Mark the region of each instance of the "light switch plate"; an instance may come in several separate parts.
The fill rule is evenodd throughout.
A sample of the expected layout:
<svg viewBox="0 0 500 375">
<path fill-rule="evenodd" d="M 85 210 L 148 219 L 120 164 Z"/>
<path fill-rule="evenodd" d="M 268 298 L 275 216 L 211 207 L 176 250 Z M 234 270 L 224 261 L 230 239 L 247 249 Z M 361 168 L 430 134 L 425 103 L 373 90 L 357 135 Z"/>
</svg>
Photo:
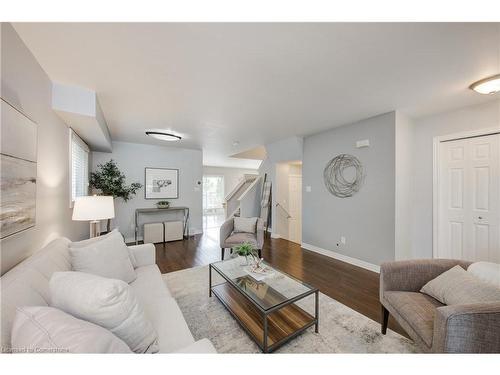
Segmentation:
<svg viewBox="0 0 500 375">
<path fill-rule="evenodd" d="M 312 190 L 311 186 L 306 186 L 305 189 L 306 192 L 310 193 Z"/>
</svg>

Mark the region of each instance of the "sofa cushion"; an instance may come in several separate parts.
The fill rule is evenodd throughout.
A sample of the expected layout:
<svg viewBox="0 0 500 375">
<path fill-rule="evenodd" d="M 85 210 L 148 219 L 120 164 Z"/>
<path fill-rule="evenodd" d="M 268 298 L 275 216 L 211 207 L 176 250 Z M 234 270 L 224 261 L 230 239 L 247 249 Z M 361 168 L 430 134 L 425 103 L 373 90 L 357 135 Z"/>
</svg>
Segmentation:
<svg viewBox="0 0 500 375">
<path fill-rule="evenodd" d="M 250 233 L 255 234 L 256 230 L 256 228 L 257 218 L 255 217 L 248 218 L 242 217 L 234 217 L 234 227 L 233 231 L 236 233 Z"/>
<path fill-rule="evenodd" d="M 175 300 L 171 296 L 158 268 L 156 265 L 151 265 L 142 267 L 136 268 L 137 278 L 130 286 L 134 291 L 137 298 L 143 307 L 146 316 L 152 324 L 158 335 L 158 339 L 159 351 L 163 353 L 173 351 L 190 345 L 194 343 L 194 339 Z"/>
<path fill-rule="evenodd" d="M 130 286 L 134 292 L 134 293 L 143 306 L 150 303 L 155 303 L 160 298 L 167 298 L 171 297 L 170 292 L 163 281 L 159 268 L 155 265 L 150 265 L 136 268 L 136 273 L 137 277 L 135 281 L 130 284 Z"/>
<path fill-rule="evenodd" d="M 133 265 L 130 259 L 129 251 L 121 235 L 118 231 L 115 230 L 98 240 L 86 240 L 81 243 L 76 242 L 70 244 L 69 249 L 71 260 L 71 264 L 74 271 L 88 273 L 104 277 L 122 280 L 128 283 L 132 282 L 136 277 Z"/>
<path fill-rule="evenodd" d="M 434 317 L 435 316 L 436 308 L 444 305 L 433 298 L 421 293 L 413 292 L 385 291 L 384 294 L 384 298 L 399 315 L 424 342 L 430 348 L 432 344 Z"/>
<path fill-rule="evenodd" d="M 36 306 L 38 307 L 21 307 L 17 309 L 12 331 L 12 346 L 14 350 L 19 349 L 25 352 L 38 353 L 131 353 L 130 349 L 124 342 L 107 330 L 97 325 L 76 318 L 60 310 L 50 307 Z"/>
<path fill-rule="evenodd" d="M 427 283 L 422 287 L 421 292 L 429 295 L 444 304 L 449 305 L 457 305 L 490 302 L 496 302 L 500 301 L 500 288 L 492 285 L 479 279 L 469 272 L 465 271 L 461 266 L 455 266 Z"/>
<path fill-rule="evenodd" d="M 251 244 L 255 247 L 257 247 L 257 243 L 255 234 L 245 233 L 234 233 L 227 238 L 226 238 L 225 242 L 225 246 L 230 247 L 236 246 L 238 245 L 246 242 Z"/>
<path fill-rule="evenodd" d="M 16 308 L 20 306 L 48 306 L 50 298 L 49 285 L 49 280 L 53 272 L 58 271 L 67 271 L 71 270 L 68 250 L 69 240 L 65 238 L 58 238 L 36 252 L 30 257 L 3 275 L 0 282 L 1 305 L 0 322 L 1 331 L 0 346 L 6 350 L 10 349 L 11 343 L 11 334 L 12 326 L 16 312 Z"/>
<path fill-rule="evenodd" d="M 71 245 L 72 247 L 77 248 L 86 247 L 93 244 L 94 243 L 108 238 L 114 236 L 118 234 L 123 237 L 117 227 L 110 232 L 104 235 L 99 236 L 97 237 L 93 237 L 88 239 L 75 242 L 72 242 Z M 137 262 L 134 254 L 131 248 L 127 247 L 130 260 L 134 268 L 138 267 L 137 266 Z"/>
<path fill-rule="evenodd" d="M 185 354 L 215 354 L 217 353 L 213 345 L 209 340 L 205 338 L 197 341 L 192 344 L 188 346 L 175 351 L 174 353 Z"/>
<path fill-rule="evenodd" d="M 157 335 L 152 324 L 147 318 L 142 307 L 136 298 L 130 286 L 122 280 L 110 279 L 94 275 L 77 272 L 55 272 L 49 283 L 51 295 L 51 305 L 60 309 L 76 317 L 96 324 L 109 330 L 125 342 L 135 353 L 158 352 Z"/>
<path fill-rule="evenodd" d="M 485 282 L 487 282 L 495 286 L 500 288 L 500 263 L 482 262 L 477 262 L 470 265 L 467 269 L 467 271 L 476 277 Z"/>
<path fill-rule="evenodd" d="M 150 321 L 158 334 L 158 345 L 160 353 L 168 353 L 188 346 L 194 343 L 194 339 L 189 329 L 182 313 L 174 298 L 159 298 L 153 303 L 148 303 L 143 305 L 146 316 Z"/>
</svg>

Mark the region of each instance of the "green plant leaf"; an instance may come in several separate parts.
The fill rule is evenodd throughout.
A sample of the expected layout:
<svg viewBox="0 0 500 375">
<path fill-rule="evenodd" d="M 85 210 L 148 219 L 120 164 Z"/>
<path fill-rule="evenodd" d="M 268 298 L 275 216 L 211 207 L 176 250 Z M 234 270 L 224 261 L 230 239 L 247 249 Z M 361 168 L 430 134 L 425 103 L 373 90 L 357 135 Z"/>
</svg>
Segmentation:
<svg viewBox="0 0 500 375">
<path fill-rule="evenodd" d="M 135 182 L 129 185 L 125 184 L 125 176 L 119 169 L 115 161 L 112 159 L 103 164 L 98 164 L 96 171 L 90 174 L 89 184 L 92 189 L 99 190 L 101 195 L 113 196 L 115 198 L 122 198 L 125 202 L 132 198 L 136 193 L 138 189 L 142 188 L 142 184 Z"/>
</svg>

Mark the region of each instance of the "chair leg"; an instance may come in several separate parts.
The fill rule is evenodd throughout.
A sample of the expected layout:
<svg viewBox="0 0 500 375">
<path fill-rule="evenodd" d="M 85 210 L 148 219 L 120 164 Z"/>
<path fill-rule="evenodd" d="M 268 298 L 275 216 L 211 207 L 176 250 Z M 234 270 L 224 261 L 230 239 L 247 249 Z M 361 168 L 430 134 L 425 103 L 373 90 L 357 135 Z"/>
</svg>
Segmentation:
<svg viewBox="0 0 500 375">
<path fill-rule="evenodd" d="M 225 248 L 221 248 L 221 259 L 224 260 Z"/>
<path fill-rule="evenodd" d="M 381 332 L 384 336 L 386 334 L 388 323 L 389 316 L 389 312 L 382 304 L 381 307 L 381 319 L 382 317 L 381 326 Z"/>
</svg>

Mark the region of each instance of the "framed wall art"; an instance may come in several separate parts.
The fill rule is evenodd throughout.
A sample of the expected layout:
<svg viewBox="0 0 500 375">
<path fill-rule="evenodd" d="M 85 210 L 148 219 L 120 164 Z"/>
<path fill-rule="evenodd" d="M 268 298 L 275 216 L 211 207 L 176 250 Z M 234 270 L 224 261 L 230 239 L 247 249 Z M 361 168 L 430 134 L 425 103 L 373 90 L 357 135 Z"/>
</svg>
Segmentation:
<svg viewBox="0 0 500 375">
<path fill-rule="evenodd" d="M 179 169 L 155 168 L 146 167 L 145 170 L 145 199 L 178 199 L 179 181 L 178 182 L 179 175 Z"/>
<path fill-rule="evenodd" d="M 4 238 L 35 226 L 36 222 L 36 192 L 37 170 L 37 125 L 24 114 L 1 98 L 1 143 L 0 166 L 1 175 L 0 208 L 0 238 Z"/>
</svg>

